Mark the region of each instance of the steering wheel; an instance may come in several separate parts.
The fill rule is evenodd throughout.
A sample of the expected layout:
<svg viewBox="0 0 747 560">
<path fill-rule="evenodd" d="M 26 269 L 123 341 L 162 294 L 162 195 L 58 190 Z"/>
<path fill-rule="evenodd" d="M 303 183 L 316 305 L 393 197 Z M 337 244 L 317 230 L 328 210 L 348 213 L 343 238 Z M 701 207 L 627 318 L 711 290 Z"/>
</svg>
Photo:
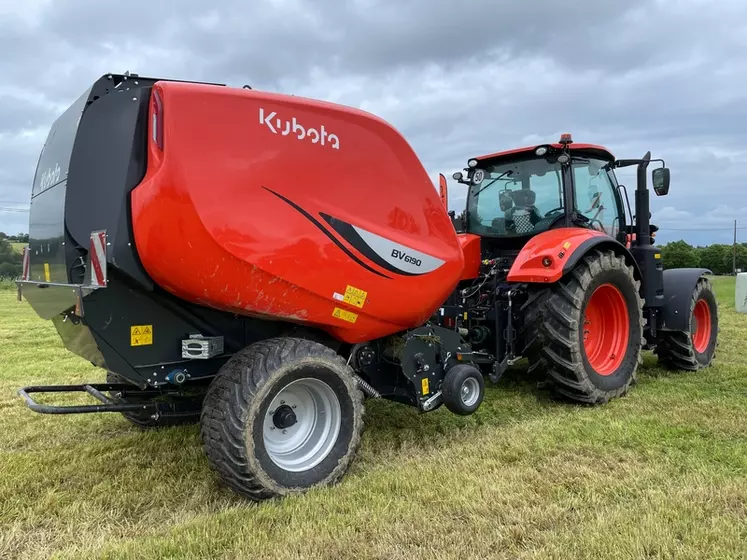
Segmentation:
<svg viewBox="0 0 747 560">
<path fill-rule="evenodd" d="M 543 218 L 547 218 L 551 216 L 551 214 L 558 212 L 564 212 L 564 208 L 563 207 L 559 207 L 546 212 Z"/>
</svg>

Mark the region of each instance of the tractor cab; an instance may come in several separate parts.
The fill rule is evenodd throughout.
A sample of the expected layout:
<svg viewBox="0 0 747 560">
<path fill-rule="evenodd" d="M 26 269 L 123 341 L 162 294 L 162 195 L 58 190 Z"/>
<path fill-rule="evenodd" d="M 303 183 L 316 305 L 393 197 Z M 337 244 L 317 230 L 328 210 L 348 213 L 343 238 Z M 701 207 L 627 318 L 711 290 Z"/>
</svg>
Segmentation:
<svg viewBox="0 0 747 560">
<path fill-rule="evenodd" d="M 486 155 L 470 159 L 464 172 L 456 172 L 453 179 L 468 186 L 463 232 L 480 236 L 486 244 L 507 248 L 521 248 L 531 236 L 558 227 L 579 227 L 597 230 L 622 241 L 628 225 L 622 199 L 614 172 L 615 158 L 608 150 L 600 146 L 585 144 L 574 144 L 570 135 L 564 134 L 559 143 L 528 147 Z"/>
</svg>

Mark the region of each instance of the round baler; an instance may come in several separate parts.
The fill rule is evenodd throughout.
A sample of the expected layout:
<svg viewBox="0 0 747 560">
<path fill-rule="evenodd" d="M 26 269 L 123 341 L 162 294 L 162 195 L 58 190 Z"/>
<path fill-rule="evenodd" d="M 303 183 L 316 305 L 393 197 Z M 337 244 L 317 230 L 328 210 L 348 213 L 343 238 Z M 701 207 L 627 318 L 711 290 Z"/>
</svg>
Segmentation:
<svg viewBox="0 0 747 560">
<path fill-rule="evenodd" d="M 484 399 L 485 375 L 497 382 L 505 369 L 523 356 L 559 396 L 594 405 L 624 394 L 634 379 L 642 349 L 655 349 L 663 363 L 686 370 L 710 365 L 718 329 L 717 305 L 703 269 L 663 271 L 659 251 L 651 243 L 645 170 L 651 160 L 616 160 L 602 147 L 561 142 L 473 158 L 457 180 L 468 185 L 466 223 L 457 224 L 449 217 L 445 179 L 438 193 L 411 147 L 391 125 L 367 112 L 321 101 L 219 85 L 110 74 L 97 81 L 55 122 L 40 157 L 32 189 L 30 237 L 18 290 L 43 319 L 52 320 L 67 348 L 107 371 L 106 383 L 25 387 L 19 391 L 31 409 L 45 414 L 118 412 L 138 427 L 155 428 L 199 421 L 201 438 L 209 462 L 225 485 L 256 501 L 340 481 L 351 464 L 361 440 L 365 399 L 385 398 L 428 412 L 442 407 L 462 416 L 476 412 Z M 637 223 L 628 224 L 612 168 L 638 164 Z M 579 208 L 578 170 L 603 176 L 609 191 L 583 202 L 594 216 Z M 39 404 L 33 393 L 85 391 L 101 403 L 75 406 Z M 654 187 L 660 195 L 668 190 L 668 168 L 654 170 Z M 611 228 L 603 213 L 614 215 Z"/>
</svg>

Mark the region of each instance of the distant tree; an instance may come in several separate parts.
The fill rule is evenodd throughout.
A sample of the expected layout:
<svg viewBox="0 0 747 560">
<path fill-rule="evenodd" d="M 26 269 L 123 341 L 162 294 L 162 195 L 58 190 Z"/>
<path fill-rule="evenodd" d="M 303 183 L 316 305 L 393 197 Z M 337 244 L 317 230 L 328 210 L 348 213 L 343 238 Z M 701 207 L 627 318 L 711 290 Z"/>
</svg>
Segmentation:
<svg viewBox="0 0 747 560">
<path fill-rule="evenodd" d="M 669 269 L 676 268 L 687 268 L 699 266 L 699 255 L 697 250 L 683 240 L 667 243 L 661 247 L 662 258 L 665 268 Z"/>
<path fill-rule="evenodd" d="M 743 271 L 747 271 L 747 246 L 741 245 L 742 244 L 736 246 L 736 268 Z M 733 253 L 733 248 L 730 250 L 727 258 L 728 266 L 728 271 L 732 273 Z"/>
<path fill-rule="evenodd" d="M 21 275 L 21 266 L 10 262 L 2 262 L 0 265 L 0 278 L 5 278 L 14 279 Z"/>
<path fill-rule="evenodd" d="M 3 232 L 0 232 L 0 239 L 5 239 L 7 238 L 7 234 Z"/>
<path fill-rule="evenodd" d="M 732 271 L 731 261 L 732 247 L 720 244 L 715 244 L 708 246 L 698 248 L 700 262 L 699 266 L 710 269 L 715 274 L 726 274 Z"/>
<path fill-rule="evenodd" d="M 22 255 L 14 252 L 11 245 L 6 238 L 0 238 L 0 277 L 7 278 L 15 278 L 20 275 L 22 266 Z"/>
</svg>

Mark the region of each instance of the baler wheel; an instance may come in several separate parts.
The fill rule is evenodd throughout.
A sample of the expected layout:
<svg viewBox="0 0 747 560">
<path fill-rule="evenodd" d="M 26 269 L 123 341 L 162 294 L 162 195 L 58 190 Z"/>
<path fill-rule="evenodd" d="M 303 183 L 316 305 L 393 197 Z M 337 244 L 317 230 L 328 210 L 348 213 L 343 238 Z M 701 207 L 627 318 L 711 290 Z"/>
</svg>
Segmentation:
<svg viewBox="0 0 747 560">
<path fill-rule="evenodd" d="M 711 284 L 706 278 L 701 278 L 698 282 L 692 296 L 690 323 L 690 331 L 660 331 L 657 345 L 654 352 L 658 357 L 658 361 L 667 368 L 694 371 L 711 365 L 715 356 L 719 333 L 717 300 Z"/>
<path fill-rule="evenodd" d="M 331 485 L 339 481 L 349 468 L 360 444 L 363 425 L 363 395 L 354 382 L 353 372 L 339 355 L 325 345 L 305 339 L 282 337 L 255 343 L 236 354 L 226 363 L 212 382 L 204 400 L 201 421 L 201 437 L 208 460 L 222 482 L 238 493 L 255 501 L 302 492 L 314 487 Z"/>
<path fill-rule="evenodd" d="M 554 285 L 534 292 L 524 310 L 527 323 L 526 334 L 527 348 L 525 352 L 530 361 L 530 370 L 538 369 L 545 372 L 547 384 L 555 393 L 575 401 L 593 404 L 601 404 L 625 394 L 635 379 L 638 366 L 642 360 L 644 322 L 642 309 L 643 303 L 639 294 L 640 282 L 634 278 L 632 266 L 628 265 L 623 257 L 612 251 L 594 250 L 580 260 L 573 270 Z"/>
</svg>

